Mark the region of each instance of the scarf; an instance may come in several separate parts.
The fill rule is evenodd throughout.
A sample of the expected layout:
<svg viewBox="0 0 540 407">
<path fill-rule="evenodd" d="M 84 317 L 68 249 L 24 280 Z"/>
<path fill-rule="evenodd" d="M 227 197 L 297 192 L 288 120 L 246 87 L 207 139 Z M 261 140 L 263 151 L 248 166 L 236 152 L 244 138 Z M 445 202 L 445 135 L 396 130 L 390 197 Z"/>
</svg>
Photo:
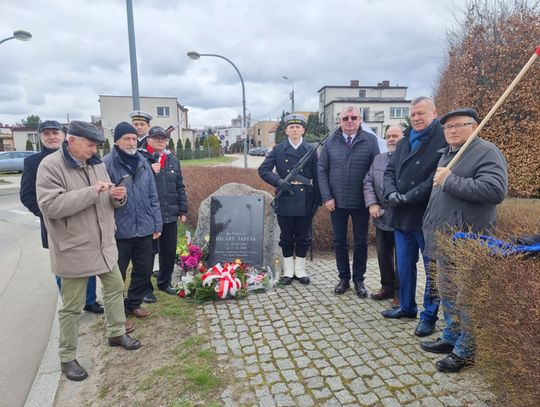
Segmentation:
<svg viewBox="0 0 540 407">
<path fill-rule="evenodd" d="M 164 167 L 165 163 L 167 154 L 167 150 L 164 150 L 159 159 L 160 167 L 162 170 Z M 153 156 L 154 156 L 155 150 L 149 145 L 148 144 L 146 148 L 148 152 L 149 153 Z"/>
<path fill-rule="evenodd" d="M 116 145 L 114 145 L 114 148 L 118 155 L 120 161 L 127 169 L 129 173 L 133 176 L 135 173 L 139 165 L 139 154 L 130 155 L 125 152 L 122 150 Z"/>
<path fill-rule="evenodd" d="M 431 131 L 435 124 L 439 122 L 438 119 L 434 119 L 432 123 L 425 129 L 420 132 L 417 132 L 413 129 L 411 129 L 409 136 L 409 142 L 411 147 L 411 151 L 413 151 L 417 149 L 420 145 L 423 140 Z"/>
</svg>

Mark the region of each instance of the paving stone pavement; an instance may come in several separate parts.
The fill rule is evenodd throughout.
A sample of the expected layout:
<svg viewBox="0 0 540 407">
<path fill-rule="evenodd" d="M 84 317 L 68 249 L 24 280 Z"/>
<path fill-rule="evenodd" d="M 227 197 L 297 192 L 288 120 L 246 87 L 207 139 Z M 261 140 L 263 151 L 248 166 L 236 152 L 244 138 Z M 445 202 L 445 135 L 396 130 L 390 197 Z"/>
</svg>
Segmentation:
<svg viewBox="0 0 540 407">
<path fill-rule="evenodd" d="M 388 407 L 409 406 L 461 406 L 474 407 L 487 406 L 493 397 L 478 374 L 468 371 L 457 374 L 444 374 L 437 372 L 434 363 L 442 356 L 423 352 L 419 346 L 420 339 L 413 335 L 417 320 L 386 320 L 380 314 L 391 303 L 358 298 L 351 289 L 339 297 L 332 292 L 337 280 L 334 260 L 315 259 L 306 265 L 312 281 L 307 287 L 295 282 L 290 286 L 277 288 L 267 293 L 251 294 L 247 299 L 219 301 L 205 304 L 198 309 L 198 333 L 209 337 L 221 363 L 228 368 L 235 377 L 234 383 L 221 394 L 224 406 L 380 406 Z M 370 291 L 378 290 L 380 278 L 376 259 L 369 259 L 365 284 Z M 417 301 L 420 305 L 425 282 L 423 267 L 419 263 Z M 429 339 L 437 338 L 443 326 L 439 320 L 436 331 Z"/>
</svg>

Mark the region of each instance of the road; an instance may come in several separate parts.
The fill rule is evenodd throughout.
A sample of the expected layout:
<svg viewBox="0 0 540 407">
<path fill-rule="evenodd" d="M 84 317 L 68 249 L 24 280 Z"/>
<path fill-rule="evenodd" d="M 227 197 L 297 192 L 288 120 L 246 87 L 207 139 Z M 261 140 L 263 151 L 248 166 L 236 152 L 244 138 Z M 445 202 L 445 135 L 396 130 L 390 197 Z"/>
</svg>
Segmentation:
<svg viewBox="0 0 540 407">
<path fill-rule="evenodd" d="M 53 276 L 50 271 L 48 252 L 41 247 L 39 224 L 37 218 L 25 209 L 19 201 L 17 188 L 1 188 L 0 193 L 0 346 L 1 351 L 0 362 L 0 406 L 23 406 L 31 388 L 48 342 L 55 313 L 58 295 Z"/>
</svg>

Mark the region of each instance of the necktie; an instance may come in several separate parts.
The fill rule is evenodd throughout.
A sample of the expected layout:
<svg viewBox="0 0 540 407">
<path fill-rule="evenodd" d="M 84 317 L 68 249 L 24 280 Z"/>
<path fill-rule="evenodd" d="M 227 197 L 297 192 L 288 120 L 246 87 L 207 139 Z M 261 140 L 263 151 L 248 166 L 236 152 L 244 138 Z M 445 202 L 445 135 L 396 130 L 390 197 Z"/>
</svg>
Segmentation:
<svg viewBox="0 0 540 407">
<path fill-rule="evenodd" d="M 352 136 L 347 136 L 347 142 L 346 142 L 348 147 L 350 148 L 352 143 Z"/>
</svg>

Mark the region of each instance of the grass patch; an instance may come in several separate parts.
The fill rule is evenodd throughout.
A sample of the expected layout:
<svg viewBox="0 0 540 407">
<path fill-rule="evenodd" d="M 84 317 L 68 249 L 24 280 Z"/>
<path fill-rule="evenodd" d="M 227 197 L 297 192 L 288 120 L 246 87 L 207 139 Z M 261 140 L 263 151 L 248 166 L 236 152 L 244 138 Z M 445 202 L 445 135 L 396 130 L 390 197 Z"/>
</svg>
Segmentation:
<svg viewBox="0 0 540 407">
<path fill-rule="evenodd" d="M 231 163 L 237 160 L 237 157 L 223 156 L 218 157 L 208 158 L 203 159 L 189 160 L 181 160 L 181 167 L 192 167 L 209 166 L 227 164 Z"/>
</svg>

